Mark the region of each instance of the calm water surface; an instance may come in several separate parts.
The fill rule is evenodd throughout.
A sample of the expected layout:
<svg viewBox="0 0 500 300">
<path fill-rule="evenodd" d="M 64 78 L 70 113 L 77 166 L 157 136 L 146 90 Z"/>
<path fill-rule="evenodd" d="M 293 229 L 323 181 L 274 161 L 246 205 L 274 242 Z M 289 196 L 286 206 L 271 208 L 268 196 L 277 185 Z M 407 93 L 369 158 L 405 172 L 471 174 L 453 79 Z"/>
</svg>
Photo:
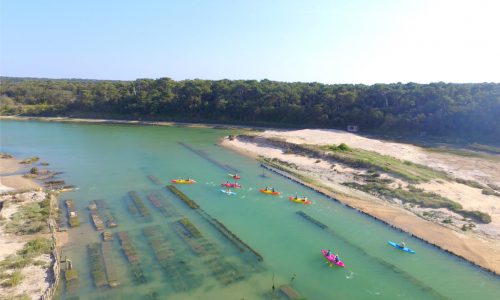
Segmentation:
<svg viewBox="0 0 500 300">
<path fill-rule="evenodd" d="M 1 150 L 19 157 L 38 156 L 49 163 L 52 170 L 64 172 L 61 176 L 67 183 L 77 185 L 79 190 L 62 194 L 60 200 L 73 199 L 80 215 L 80 228 L 69 229 L 70 242 L 64 249 L 64 255 L 71 259 L 80 276 L 78 284 L 63 288 L 59 298 L 108 299 L 272 299 L 272 286 L 289 285 L 307 299 L 496 299 L 500 293 L 499 278 L 361 214 L 277 175 L 266 172 L 268 178 L 261 177 L 263 170 L 257 162 L 217 146 L 219 138 L 231 133 L 227 130 L 172 127 L 153 127 L 1 121 Z M 101 242 L 100 234 L 91 224 L 88 207 L 90 200 L 102 199 L 118 224 L 117 228 L 105 229 L 115 234 L 110 250 L 105 250 L 106 262 L 116 273 L 110 275 L 121 283 L 115 288 L 104 287 L 96 288 L 91 273 L 87 244 Z M 177 187 L 199 205 L 203 211 L 192 210 L 163 186 L 148 179 L 148 175 L 153 175 L 166 185 L 170 179 L 191 177 L 197 179 L 198 184 Z M 242 189 L 237 190 L 237 195 L 229 197 L 220 192 L 219 184 L 229 179 L 227 168 L 240 169 Z M 120 230 L 127 233 L 137 253 L 140 264 L 134 267 L 127 261 L 116 234 Z M 150 213 L 149 218 L 131 214 L 128 207 L 131 203 L 128 191 L 136 191 Z M 263 257 L 263 261 L 238 242 L 232 243 L 209 222 L 214 217 L 236 236 Z M 323 247 L 337 250 L 346 264 L 346 268 L 329 267 L 319 252 Z M 179 233 L 181 218 L 187 218 L 200 232 L 201 238 Z M 388 246 L 387 240 L 406 241 L 418 254 L 411 255 Z M 291 203 L 286 197 L 295 193 L 308 196 L 314 203 L 309 206 Z M 279 198 L 258 193 L 258 188 L 271 185 L 284 194 Z M 168 213 L 162 212 L 147 199 L 149 194 L 156 194 Z M 323 230 L 297 213 L 302 212 L 329 227 Z M 142 269 L 145 282 L 138 281 L 132 270 Z M 189 244 L 202 244 L 203 253 L 196 253 Z M 184 145 L 203 151 L 201 155 L 188 149 Z M 144 229 L 155 232 L 147 238 Z M 279 292 L 274 292 L 274 297 L 279 300 Z M 156 257 L 153 246 L 160 252 Z"/>
</svg>

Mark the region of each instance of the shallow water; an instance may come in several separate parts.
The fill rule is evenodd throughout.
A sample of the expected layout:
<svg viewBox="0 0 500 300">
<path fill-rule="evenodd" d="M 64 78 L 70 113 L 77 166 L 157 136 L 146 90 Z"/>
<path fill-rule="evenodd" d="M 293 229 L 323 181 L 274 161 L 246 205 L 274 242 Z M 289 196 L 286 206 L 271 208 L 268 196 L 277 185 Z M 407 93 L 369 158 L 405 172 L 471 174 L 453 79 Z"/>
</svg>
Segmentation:
<svg viewBox="0 0 500 300">
<path fill-rule="evenodd" d="M 276 298 L 278 287 L 286 283 L 308 299 L 493 299 L 500 294 L 499 278 L 472 265 L 372 219 L 275 174 L 266 171 L 267 178 L 262 177 L 263 170 L 257 162 L 217 146 L 217 139 L 232 132 L 228 130 L 173 127 L 150 127 L 115 125 L 68 124 L 35 122 L 1 121 L 1 151 L 20 157 L 37 156 L 50 163 L 50 170 L 65 172 L 61 176 L 67 183 L 77 185 L 79 190 L 62 194 L 59 200 L 73 199 L 80 216 L 80 227 L 70 230 L 70 243 L 65 247 L 63 255 L 71 259 L 80 276 L 77 287 L 62 288 L 59 299 L 78 296 L 82 299 L 131 299 L 135 298 L 184 299 L 268 299 L 274 285 Z M 118 228 L 106 229 L 112 232 L 126 231 L 137 252 L 146 283 L 137 283 L 132 273 L 132 265 L 128 263 L 115 233 L 108 261 L 114 264 L 120 286 L 95 288 L 86 244 L 100 241 L 100 236 L 89 221 L 89 200 L 103 199 L 118 224 Z M 176 232 L 181 217 L 187 217 L 200 232 L 207 253 L 198 256 Z M 191 177 L 199 182 L 194 185 L 176 185 L 179 189 L 198 204 L 202 210 L 193 210 L 164 187 L 148 179 L 147 175 L 153 175 L 166 185 L 170 179 Z M 156 225 L 160 249 L 168 248 L 173 255 L 165 259 L 166 267 L 159 264 L 143 230 Z M 240 170 L 242 189 L 236 190 L 237 196 L 228 196 L 220 192 L 220 183 L 230 179 L 227 175 L 229 166 Z M 239 242 L 232 243 L 210 223 L 210 218 L 215 218 L 264 258 L 262 262 Z M 127 206 L 130 201 L 128 191 L 137 191 L 151 215 L 147 218 L 131 214 Z M 346 265 L 345 269 L 328 266 L 320 253 L 321 248 L 329 248 L 339 253 Z M 164 216 L 145 196 L 156 192 L 164 197 L 169 212 L 176 212 L 178 216 Z M 387 245 L 387 240 L 404 241 L 418 253 L 408 254 Z M 310 207 L 289 202 L 286 196 L 296 194 L 308 196 L 314 202 Z M 258 188 L 271 185 L 284 194 L 278 197 L 260 194 Z M 296 212 L 302 212 L 329 227 L 323 230 Z M 178 142 L 203 152 L 201 156 Z M 218 277 L 214 275 L 214 268 L 219 268 Z"/>
</svg>

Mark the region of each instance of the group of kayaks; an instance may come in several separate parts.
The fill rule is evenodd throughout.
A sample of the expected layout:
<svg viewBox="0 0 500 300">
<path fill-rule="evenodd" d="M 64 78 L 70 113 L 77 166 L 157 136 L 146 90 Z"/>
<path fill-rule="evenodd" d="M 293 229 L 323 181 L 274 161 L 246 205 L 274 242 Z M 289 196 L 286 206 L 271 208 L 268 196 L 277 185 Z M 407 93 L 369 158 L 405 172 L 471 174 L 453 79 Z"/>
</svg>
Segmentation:
<svg viewBox="0 0 500 300">
<path fill-rule="evenodd" d="M 236 195 L 238 194 L 230 189 L 232 188 L 237 189 L 242 187 L 241 184 L 237 183 L 236 180 L 240 180 L 242 178 L 237 174 L 227 174 L 236 181 L 234 183 L 227 181 L 225 183 L 221 183 L 221 187 L 226 188 L 219 190 L 223 193 L 227 195 Z M 307 197 L 299 197 L 297 195 L 293 196 L 289 196 L 289 200 L 296 203 L 308 205 L 312 203 Z M 261 193 L 269 195 L 277 196 L 281 195 L 281 192 L 276 191 L 271 187 L 260 188 L 259 190 Z M 193 184 L 197 182 L 190 178 L 186 179 L 175 179 L 171 180 L 172 183 L 179 184 Z"/>
<path fill-rule="evenodd" d="M 328 250 L 322 249 L 321 252 L 323 256 L 329 262 L 331 266 L 335 265 L 343 268 L 345 267 L 345 263 L 341 260 L 339 256 L 332 253 Z M 390 241 L 388 241 L 388 244 L 399 250 L 409 253 L 416 253 L 415 251 L 405 246 L 404 243 L 400 244 Z"/>
<path fill-rule="evenodd" d="M 242 179 L 239 175 L 235 174 L 227 174 L 235 180 L 234 184 L 228 181 L 221 183 L 221 186 L 227 188 L 219 190 L 227 195 L 236 195 L 236 192 L 232 191 L 231 188 L 235 188 L 236 189 L 241 188 L 241 185 L 235 181 Z M 323 256 L 330 264 L 330 266 L 336 265 L 336 266 L 344 268 L 346 264 L 341 260 L 339 256 L 332 253 L 328 250 L 322 249 L 321 252 Z M 389 244 L 399 250 L 409 253 L 415 253 L 415 251 L 405 246 L 404 243 L 400 244 L 390 241 L 388 241 Z M 313 203 L 305 197 L 299 197 L 296 195 L 291 197 L 290 195 L 289 200 L 293 202 L 307 205 Z M 266 187 L 258 190 L 263 194 L 277 196 L 282 194 L 271 187 Z M 171 180 L 172 183 L 179 184 L 193 184 L 197 182 L 190 178 L 186 179 L 175 179 Z"/>
</svg>

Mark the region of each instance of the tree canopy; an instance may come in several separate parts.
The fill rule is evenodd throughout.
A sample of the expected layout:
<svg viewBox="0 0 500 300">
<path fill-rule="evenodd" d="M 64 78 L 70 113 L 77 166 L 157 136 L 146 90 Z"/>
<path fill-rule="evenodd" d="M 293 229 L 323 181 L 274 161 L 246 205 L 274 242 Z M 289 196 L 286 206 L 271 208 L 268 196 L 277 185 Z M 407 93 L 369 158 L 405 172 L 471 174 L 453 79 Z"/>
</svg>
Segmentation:
<svg viewBox="0 0 500 300">
<path fill-rule="evenodd" d="M 169 78 L 151 79 L 139 79 L 132 81 L 65 80 L 2 77 L 0 88 L 0 108 L 2 114 L 89 116 L 112 116 L 139 119 L 217 122 L 283 126 L 345 128 L 347 124 L 359 125 L 362 131 L 393 133 L 424 134 L 437 136 L 466 137 L 479 140 L 498 141 L 500 136 L 500 83 L 453 84 L 440 82 L 428 84 L 403 83 L 366 85 L 306 83 L 296 82 L 292 83 L 263 80 L 191 80 L 175 81 Z"/>
</svg>

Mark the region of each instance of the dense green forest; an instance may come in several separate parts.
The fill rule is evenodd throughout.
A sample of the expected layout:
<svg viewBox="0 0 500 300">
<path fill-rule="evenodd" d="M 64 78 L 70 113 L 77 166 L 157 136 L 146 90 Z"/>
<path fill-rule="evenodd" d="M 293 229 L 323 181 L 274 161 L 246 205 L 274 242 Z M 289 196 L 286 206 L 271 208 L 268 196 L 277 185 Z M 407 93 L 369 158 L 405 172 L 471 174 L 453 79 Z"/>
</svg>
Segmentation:
<svg viewBox="0 0 500 300">
<path fill-rule="evenodd" d="M 253 80 L 191 80 L 175 81 L 168 78 L 154 79 L 140 79 L 132 81 L 64 80 L 2 77 L 0 88 L 0 104 L 1 114 L 88 116 L 102 117 L 111 116 L 123 118 L 234 123 L 243 124 L 345 128 L 347 124 L 359 125 L 362 131 L 406 134 L 456 137 L 497 142 L 500 136 L 500 83 L 459 84 L 439 83 L 424 84 L 406 83 L 364 85 L 278 82 L 266 80 L 257 81 Z"/>
</svg>

